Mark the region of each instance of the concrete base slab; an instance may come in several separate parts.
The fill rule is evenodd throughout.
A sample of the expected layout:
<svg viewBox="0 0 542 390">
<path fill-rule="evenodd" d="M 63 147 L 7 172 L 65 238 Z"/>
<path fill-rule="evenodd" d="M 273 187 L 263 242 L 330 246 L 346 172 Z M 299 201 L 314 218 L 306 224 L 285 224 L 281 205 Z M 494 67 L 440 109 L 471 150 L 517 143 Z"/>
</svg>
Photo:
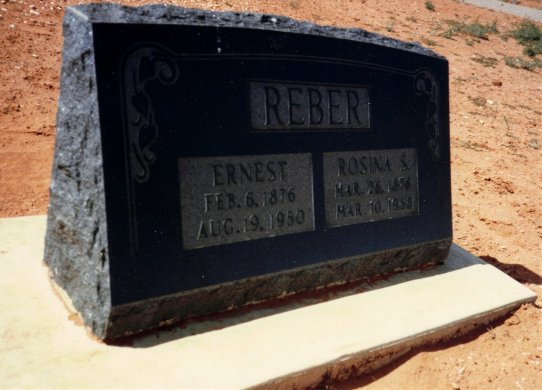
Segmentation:
<svg viewBox="0 0 542 390">
<path fill-rule="evenodd" d="M 534 301 L 535 294 L 497 269 L 454 245 L 445 265 L 426 271 L 401 274 L 372 286 L 362 286 L 364 293 L 342 292 L 337 299 L 321 302 L 297 303 L 288 307 L 259 309 L 236 318 L 226 318 L 155 333 L 134 341 L 131 346 L 116 346 L 106 345 L 89 338 L 82 326 L 76 326 L 51 287 L 42 259 L 45 216 L 0 219 L 0 387 L 139 388 L 244 388 L 257 387 L 288 388 L 296 386 L 301 388 L 319 383 L 323 377 L 343 378 L 375 369 L 408 352 L 411 348 L 457 335 L 501 316 L 525 302 Z M 216 329 L 203 334 L 189 335 L 204 328 Z"/>
</svg>

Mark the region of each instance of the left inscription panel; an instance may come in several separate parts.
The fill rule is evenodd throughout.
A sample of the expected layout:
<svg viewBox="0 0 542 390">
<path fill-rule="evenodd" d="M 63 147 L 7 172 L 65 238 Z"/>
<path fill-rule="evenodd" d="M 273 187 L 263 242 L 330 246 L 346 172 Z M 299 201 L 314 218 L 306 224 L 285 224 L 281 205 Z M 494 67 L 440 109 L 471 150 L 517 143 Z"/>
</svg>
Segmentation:
<svg viewBox="0 0 542 390">
<path fill-rule="evenodd" d="M 314 230 L 314 220 L 312 162 L 311 153 L 246 156 L 231 156 L 184 158 L 179 159 L 182 229 L 183 249 L 193 249 Z"/>
</svg>

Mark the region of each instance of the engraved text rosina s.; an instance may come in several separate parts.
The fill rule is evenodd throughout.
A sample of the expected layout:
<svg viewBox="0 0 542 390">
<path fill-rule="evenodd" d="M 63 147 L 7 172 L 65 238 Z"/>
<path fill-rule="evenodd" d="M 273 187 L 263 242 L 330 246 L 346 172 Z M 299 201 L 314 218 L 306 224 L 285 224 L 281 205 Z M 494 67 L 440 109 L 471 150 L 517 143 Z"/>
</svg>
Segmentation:
<svg viewBox="0 0 542 390">
<path fill-rule="evenodd" d="M 341 152 L 324 153 L 323 157 L 324 167 L 324 181 L 326 226 L 331 227 L 349 225 L 386 219 L 390 219 L 418 214 L 419 209 L 418 192 L 418 178 L 417 155 L 415 149 L 398 149 L 394 150 L 384 150 Z"/>
</svg>

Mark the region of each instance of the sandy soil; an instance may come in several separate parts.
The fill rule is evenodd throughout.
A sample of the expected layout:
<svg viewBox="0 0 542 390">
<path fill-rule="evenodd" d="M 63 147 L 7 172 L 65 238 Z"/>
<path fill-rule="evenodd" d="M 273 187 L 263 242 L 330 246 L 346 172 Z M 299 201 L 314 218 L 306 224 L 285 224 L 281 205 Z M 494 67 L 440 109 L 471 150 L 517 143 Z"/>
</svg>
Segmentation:
<svg viewBox="0 0 542 390">
<path fill-rule="evenodd" d="M 428 10 L 424 1 L 328 0 L 288 0 L 282 1 L 232 0 L 224 1 L 180 0 L 172 4 L 215 10 L 251 11 L 280 14 L 321 24 L 362 28 L 404 40 L 422 42 L 450 60 L 450 81 L 453 212 L 455 242 L 498 267 L 536 292 L 539 298 L 535 305 L 526 305 L 510 316 L 486 328 L 459 339 L 414 351 L 396 363 L 370 375 L 343 383 L 322 384 L 324 388 L 354 388 L 358 387 L 400 389 L 533 389 L 542 388 L 542 89 L 542 70 L 532 71 L 512 68 L 504 64 L 504 56 L 520 56 L 523 48 L 512 39 L 504 39 L 504 34 L 521 21 L 517 18 L 453 1 L 433 0 L 434 11 Z M 64 7 L 75 1 L 0 1 L 0 67 L 3 81 L 0 85 L 0 217 L 46 213 L 48 198 L 48 186 L 53 153 L 62 41 L 61 22 Z M 465 22 L 496 23 L 501 34 L 478 39 L 459 34 L 448 39 L 441 35 L 448 27 L 447 20 Z M 525 0 L 519 4 L 541 8 L 539 0 Z M 123 1 L 133 6 L 145 1 Z"/>
</svg>

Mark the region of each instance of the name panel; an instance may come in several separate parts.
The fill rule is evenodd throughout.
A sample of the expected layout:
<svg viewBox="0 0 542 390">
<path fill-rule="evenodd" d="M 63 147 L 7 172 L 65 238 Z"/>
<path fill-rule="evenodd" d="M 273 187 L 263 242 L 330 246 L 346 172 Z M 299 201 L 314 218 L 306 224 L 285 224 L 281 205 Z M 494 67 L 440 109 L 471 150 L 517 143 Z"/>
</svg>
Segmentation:
<svg viewBox="0 0 542 390">
<path fill-rule="evenodd" d="M 419 210 L 417 153 L 415 149 L 398 149 L 394 150 L 383 150 L 325 153 L 323 157 L 326 226 L 333 227 L 349 225 L 387 219 L 391 219 L 418 214 Z"/>
<path fill-rule="evenodd" d="M 308 130 L 331 129 L 366 130 L 370 128 L 369 97 L 369 91 L 366 87 L 344 85 L 308 84 L 297 84 L 282 82 L 255 82 L 250 82 L 250 106 L 252 127 L 257 130 Z"/>
<path fill-rule="evenodd" d="M 193 249 L 314 230 L 314 216 L 311 154 L 297 154 L 183 158 L 179 159 L 179 168 L 181 195 L 182 239 L 184 249 Z"/>
</svg>

